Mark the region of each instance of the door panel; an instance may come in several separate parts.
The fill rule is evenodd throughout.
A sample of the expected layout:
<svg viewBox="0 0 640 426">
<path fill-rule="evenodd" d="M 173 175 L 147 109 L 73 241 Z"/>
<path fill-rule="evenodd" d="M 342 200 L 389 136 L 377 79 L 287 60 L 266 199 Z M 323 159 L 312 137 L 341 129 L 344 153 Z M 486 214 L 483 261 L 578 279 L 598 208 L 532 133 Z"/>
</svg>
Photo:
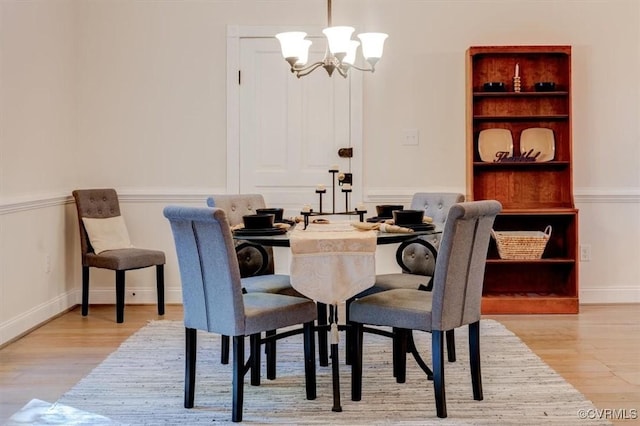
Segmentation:
<svg viewBox="0 0 640 426">
<path fill-rule="evenodd" d="M 330 192 L 332 175 L 328 171 L 331 165 L 338 165 L 341 171 L 351 171 L 352 161 L 361 161 L 361 158 L 348 159 L 338 158 L 338 148 L 354 146 L 350 125 L 352 113 L 351 109 L 352 81 L 336 75 L 330 78 L 323 69 L 316 70 L 309 75 L 299 79 L 288 70 L 288 65 L 282 58 L 277 40 L 272 38 L 240 38 L 240 58 L 241 80 L 239 91 L 239 170 L 240 193 L 263 193 L 268 205 L 289 208 L 294 212 L 307 203 L 317 208 L 318 199 L 314 191 L 317 184 L 325 184 Z M 310 54 L 311 61 L 323 58 L 325 48 L 320 39 L 315 39 Z M 361 201 L 359 175 L 354 183 L 354 200 Z M 336 211 L 344 211 L 344 198 L 337 193 Z M 331 196 L 328 192 L 324 202 L 325 210 L 331 209 Z M 363 155 L 359 147 L 354 150 L 354 157 Z"/>
</svg>

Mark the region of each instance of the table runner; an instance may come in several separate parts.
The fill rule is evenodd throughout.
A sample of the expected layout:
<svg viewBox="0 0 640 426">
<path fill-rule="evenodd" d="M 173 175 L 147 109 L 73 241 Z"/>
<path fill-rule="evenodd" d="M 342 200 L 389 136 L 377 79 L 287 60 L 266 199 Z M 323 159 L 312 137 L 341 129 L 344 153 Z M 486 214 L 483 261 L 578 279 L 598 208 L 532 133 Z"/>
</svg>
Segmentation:
<svg viewBox="0 0 640 426">
<path fill-rule="evenodd" d="M 347 221 L 327 224 L 309 224 L 306 230 L 295 228 L 290 235 L 291 258 L 290 275 L 292 286 L 301 293 L 321 303 L 336 305 L 372 286 L 375 282 L 375 266 L 376 232 L 356 230 Z"/>
</svg>

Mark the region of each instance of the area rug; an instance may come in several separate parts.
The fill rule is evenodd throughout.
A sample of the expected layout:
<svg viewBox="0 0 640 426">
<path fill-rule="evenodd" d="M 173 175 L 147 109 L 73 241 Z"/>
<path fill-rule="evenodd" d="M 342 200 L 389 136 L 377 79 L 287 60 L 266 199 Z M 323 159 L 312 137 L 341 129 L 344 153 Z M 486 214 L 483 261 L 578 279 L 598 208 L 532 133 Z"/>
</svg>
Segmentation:
<svg viewBox="0 0 640 426">
<path fill-rule="evenodd" d="M 589 418 L 595 411 L 594 405 L 534 354 L 518 337 L 494 320 L 481 320 L 481 354 L 484 401 L 473 400 L 469 370 L 466 327 L 456 331 L 457 362 L 445 364 L 446 393 L 448 414 L 446 419 L 436 418 L 433 386 L 410 356 L 407 361 L 407 379 L 405 384 L 397 384 L 392 376 L 391 339 L 368 333 L 364 336 L 363 386 L 362 401 L 356 402 L 350 400 L 350 367 L 341 363 L 340 371 L 342 412 L 332 412 L 332 392 L 331 367 L 317 367 L 317 400 L 305 400 L 301 334 L 278 341 L 277 380 L 266 380 L 264 364 L 261 386 L 250 386 L 246 376 L 243 423 L 371 425 L 376 424 L 464 425 L 527 424 L 610 424 Z M 137 425 L 231 423 L 231 365 L 220 365 L 219 336 L 199 331 L 195 408 L 183 409 L 184 358 L 184 326 L 178 321 L 153 321 L 133 335 L 86 377 L 61 397 L 58 403 L 105 416 L 123 424 Z M 416 333 L 416 343 L 426 361 L 430 359 L 430 334 Z"/>
</svg>

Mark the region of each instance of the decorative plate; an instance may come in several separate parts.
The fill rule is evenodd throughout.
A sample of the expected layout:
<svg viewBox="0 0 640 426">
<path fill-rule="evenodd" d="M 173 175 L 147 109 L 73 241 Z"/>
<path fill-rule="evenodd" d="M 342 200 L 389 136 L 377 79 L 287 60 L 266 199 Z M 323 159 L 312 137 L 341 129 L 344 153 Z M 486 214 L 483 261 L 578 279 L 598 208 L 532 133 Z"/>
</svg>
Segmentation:
<svg viewBox="0 0 640 426">
<path fill-rule="evenodd" d="M 497 152 L 507 152 L 507 157 L 513 157 L 513 140 L 511 132 L 509 129 L 503 129 L 495 128 L 493 129 L 485 129 L 480 131 L 478 141 L 478 150 L 480 158 L 483 162 L 495 162 L 498 158 Z"/>
<path fill-rule="evenodd" d="M 522 131 L 520 138 L 520 147 L 521 155 L 525 155 L 532 150 L 530 157 L 535 157 L 535 162 L 545 162 L 553 160 L 555 156 L 555 142 L 553 130 L 546 128 L 529 128 Z"/>
<path fill-rule="evenodd" d="M 287 228 L 279 228 L 275 228 L 257 229 L 240 229 L 233 231 L 235 236 L 266 236 L 283 234 L 287 232 Z"/>
</svg>

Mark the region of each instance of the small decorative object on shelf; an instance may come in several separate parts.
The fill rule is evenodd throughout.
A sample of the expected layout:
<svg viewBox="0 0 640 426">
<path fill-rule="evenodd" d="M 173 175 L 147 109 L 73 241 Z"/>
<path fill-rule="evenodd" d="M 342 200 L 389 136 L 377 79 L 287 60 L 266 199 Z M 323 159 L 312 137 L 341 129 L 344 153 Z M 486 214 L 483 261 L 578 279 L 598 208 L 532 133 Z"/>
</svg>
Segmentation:
<svg viewBox="0 0 640 426">
<path fill-rule="evenodd" d="M 514 92 L 521 92 L 521 80 L 519 72 L 519 63 L 516 63 L 515 67 L 515 71 L 513 81 Z"/>
<path fill-rule="evenodd" d="M 519 156 L 510 156 L 510 153 L 506 151 L 500 151 L 496 152 L 496 158 L 494 162 L 508 163 L 515 162 L 535 162 L 537 158 L 540 154 L 540 151 L 534 154 L 533 153 L 533 148 L 527 152 Z"/>
</svg>

